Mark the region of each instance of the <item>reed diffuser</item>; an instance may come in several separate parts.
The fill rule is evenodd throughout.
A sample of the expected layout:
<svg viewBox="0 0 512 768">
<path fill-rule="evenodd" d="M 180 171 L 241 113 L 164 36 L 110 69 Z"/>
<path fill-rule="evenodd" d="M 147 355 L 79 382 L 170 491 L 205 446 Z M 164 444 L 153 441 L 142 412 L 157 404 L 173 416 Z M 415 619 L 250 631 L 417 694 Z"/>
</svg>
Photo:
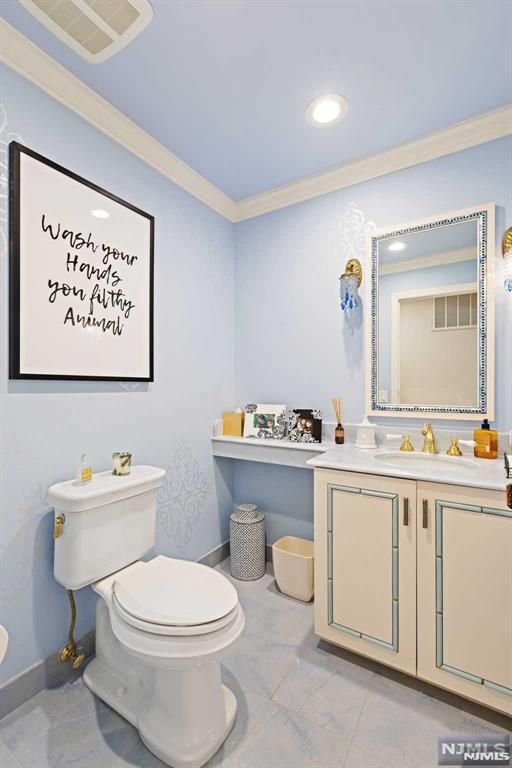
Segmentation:
<svg viewBox="0 0 512 768">
<path fill-rule="evenodd" d="M 341 398 L 333 398 L 332 403 L 337 421 L 337 425 L 335 429 L 335 443 L 340 445 L 344 444 L 344 429 L 342 425 L 342 402 Z"/>
</svg>

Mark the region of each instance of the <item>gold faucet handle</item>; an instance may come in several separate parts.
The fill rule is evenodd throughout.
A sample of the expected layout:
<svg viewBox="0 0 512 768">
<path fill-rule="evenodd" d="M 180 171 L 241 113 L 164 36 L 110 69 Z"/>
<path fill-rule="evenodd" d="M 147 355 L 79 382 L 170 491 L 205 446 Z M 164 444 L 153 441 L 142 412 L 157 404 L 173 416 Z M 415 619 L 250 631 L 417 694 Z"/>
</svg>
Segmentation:
<svg viewBox="0 0 512 768">
<path fill-rule="evenodd" d="M 58 514 L 55 519 L 54 530 L 54 540 L 59 539 L 62 534 L 62 527 L 65 522 L 65 514 Z"/>
<path fill-rule="evenodd" d="M 411 452 L 415 450 L 410 439 L 409 433 L 408 435 L 407 433 L 403 435 L 395 434 L 386 434 L 386 440 L 390 441 L 395 440 L 403 440 L 401 445 L 400 450 L 406 452 Z"/>
<path fill-rule="evenodd" d="M 447 455 L 450 456 L 458 457 L 462 456 L 462 452 L 459 447 L 459 438 L 451 438 L 451 443 L 447 451 Z"/>
<path fill-rule="evenodd" d="M 403 437 L 403 442 L 401 446 L 400 450 L 404 452 L 412 452 L 415 450 L 410 438 L 409 434 L 406 433 Z"/>
<path fill-rule="evenodd" d="M 474 448 L 476 444 L 474 440 L 464 440 L 453 437 L 451 440 L 451 444 L 447 451 L 447 455 L 452 456 L 462 456 L 463 454 L 460 448 L 461 445 L 467 447 Z"/>
</svg>

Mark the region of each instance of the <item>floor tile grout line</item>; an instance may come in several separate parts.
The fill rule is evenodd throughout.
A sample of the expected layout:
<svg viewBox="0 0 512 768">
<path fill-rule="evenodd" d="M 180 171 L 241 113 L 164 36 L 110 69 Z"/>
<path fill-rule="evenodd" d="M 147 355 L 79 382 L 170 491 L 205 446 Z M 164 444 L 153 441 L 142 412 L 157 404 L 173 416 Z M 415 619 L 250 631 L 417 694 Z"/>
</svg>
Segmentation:
<svg viewBox="0 0 512 768">
<path fill-rule="evenodd" d="M 368 697 L 370 694 L 370 684 L 366 690 L 362 704 L 360 708 L 359 715 L 356 723 L 351 737 L 349 743 L 343 767 L 346 765 L 349 755 L 351 749 L 357 732 L 358 727 L 366 705 Z M 374 671 L 372 674 L 371 682 L 372 682 L 376 674 Z M 377 755 L 374 756 L 377 757 L 384 763 L 381 757 Z M 374 754 L 372 750 L 368 750 L 372 755 Z"/>
<path fill-rule="evenodd" d="M 20 768 L 24 768 L 23 764 L 18 759 L 16 755 L 14 754 L 3 740 L 4 739 L 0 739 L 0 742 L 9 755 L 9 756 L 13 758 L 16 764 L 20 766 Z"/>
<path fill-rule="evenodd" d="M 343 739 L 344 737 L 327 728 L 327 727 L 312 720 L 301 710 L 296 710 L 289 706 L 276 701 L 272 696 L 271 701 L 278 706 L 286 710 L 295 716 L 298 716 L 310 725 L 320 729 L 329 735 L 330 737 Z M 362 711 L 364 704 L 369 693 L 369 687 L 365 694 L 357 722 L 352 736 L 349 743 L 349 749 L 357 727 Z M 329 680 L 340 672 L 334 671 L 329 679 Z M 273 695 L 277 692 L 281 684 L 280 683 Z M 328 682 L 327 680 L 324 685 Z"/>
</svg>

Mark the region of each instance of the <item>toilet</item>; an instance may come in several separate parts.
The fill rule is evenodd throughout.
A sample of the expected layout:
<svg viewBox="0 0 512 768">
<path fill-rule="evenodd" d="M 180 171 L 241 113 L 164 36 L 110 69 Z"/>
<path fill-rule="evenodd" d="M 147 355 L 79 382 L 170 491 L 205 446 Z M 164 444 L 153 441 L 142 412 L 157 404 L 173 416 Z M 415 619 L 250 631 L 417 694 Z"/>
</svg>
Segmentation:
<svg viewBox="0 0 512 768">
<path fill-rule="evenodd" d="M 151 466 L 135 466 L 129 476 L 114 476 L 109 472 L 99 473 L 87 484 L 79 485 L 72 481 L 55 484 L 48 491 L 48 502 L 61 517 L 60 536 L 55 540 L 54 574 L 57 581 L 71 591 L 90 584 L 99 597 L 96 612 L 96 656 L 85 669 L 83 681 L 99 697 L 137 728 L 143 742 L 157 757 L 174 768 L 199 768 L 219 749 L 233 727 L 237 706 L 235 696 L 221 681 L 220 662 L 231 650 L 244 629 L 244 615 L 235 589 L 226 577 L 207 566 L 160 555 L 146 561 L 139 559 L 155 545 L 156 497 L 165 477 L 165 471 Z"/>
</svg>

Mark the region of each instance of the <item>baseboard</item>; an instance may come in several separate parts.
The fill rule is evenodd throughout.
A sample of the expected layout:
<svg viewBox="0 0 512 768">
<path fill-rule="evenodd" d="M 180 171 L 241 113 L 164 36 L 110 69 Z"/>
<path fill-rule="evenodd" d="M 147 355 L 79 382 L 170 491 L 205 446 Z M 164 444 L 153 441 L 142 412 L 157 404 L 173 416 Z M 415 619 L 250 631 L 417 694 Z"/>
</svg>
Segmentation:
<svg viewBox="0 0 512 768">
<path fill-rule="evenodd" d="M 59 687 L 65 683 L 72 680 L 81 675 L 82 669 L 72 671 L 71 664 L 62 664 L 54 653 L 47 658 L 38 662 L 9 680 L 0 687 L 0 719 L 16 709 L 44 689 Z M 88 658 L 95 653 L 95 631 L 94 629 L 85 634 L 77 643 L 80 650 Z"/>
<path fill-rule="evenodd" d="M 44 689 L 55 688 L 81 675 L 82 669 L 74 671 L 69 664 L 62 664 L 54 653 L 47 658 L 38 662 L 9 680 L 0 687 L 0 719 L 12 712 Z M 198 562 L 214 568 L 230 555 L 230 544 L 229 540 L 222 543 L 199 559 Z M 77 645 L 87 658 L 95 654 L 95 630 L 92 629 L 78 641 Z M 272 546 L 266 546 L 266 562 L 272 562 Z"/>
<path fill-rule="evenodd" d="M 211 567 L 215 567 L 230 555 L 230 543 L 228 539 L 203 556 L 198 561 L 199 563 L 207 565 Z"/>
<path fill-rule="evenodd" d="M 229 540 L 224 542 L 198 560 L 199 563 L 207 565 L 211 567 L 215 567 L 230 555 L 230 543 Z M 273 563 L 273 551 L 271 545 L 266 545 L 266 562 Z"/>
</svg>

